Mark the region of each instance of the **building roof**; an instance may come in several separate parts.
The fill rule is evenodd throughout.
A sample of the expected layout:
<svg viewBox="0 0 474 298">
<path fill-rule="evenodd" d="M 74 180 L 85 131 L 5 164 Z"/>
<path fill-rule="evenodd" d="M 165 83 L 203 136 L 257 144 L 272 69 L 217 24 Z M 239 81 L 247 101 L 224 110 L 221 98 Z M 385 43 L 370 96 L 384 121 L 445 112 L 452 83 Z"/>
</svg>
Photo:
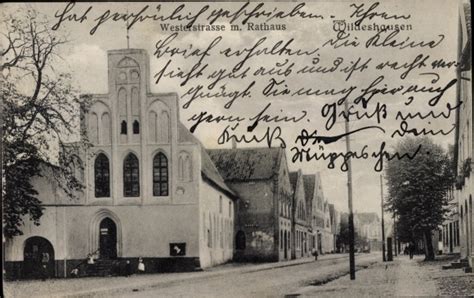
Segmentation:
<svg viewBox="0 0 474 298">
<path fill-rule="evenodd" d="M 199 143 L 203 148 L 203 146 L 200 142 L 182 123 L 178 121 L 178 142 L 181 143 Z"/>
<path fill-rule="evenodd" d="M 289 177 L 290 183 L 293 188 L 295 191 L 296 193 L 296 189 L 298 178 L 298 173 L 296 170 L 295 172 L 291 172 L 289 173 Z"/>
<path fill-rule="evenodd" d="M 201 148 L 201 173 L 204 179 L 209 181 L 210 183 L 219 188 L 223 191 L 228 195 L 232 197 L 236 198 L 237 196 L 226 184 L 206 151 L 204 148 Z"/>
<path fill-rule="evenodd" d="M 281 154 L 282 148 L 240 148 L 238 149 L 211 149 L 207 150 L 211 159 L 216 166 L 219 172 L 225 181 L 238 181 L 261 180 L 267 180 L 272 178 L 279 170 Z"/>
<path fill-rule="evenodd" d="M 470 3 L 464 3 L 463 7 L 464 13 L 464 17 L 466 26 L 467 38 L 466 44 L 462 50 L 460 59 L 460 67 L 461 71 L 469 71 L 471 68 L 472 61 L 471 46 L 472 38 L 471 34 L 472 30 L 471 26 L 471 16 Z"/>
<path fill-rule="evenodd" d="M 212 185 L 218 188 L 224 192 L 231 197 L 236 198 L 237 196 L 226 184 L 223 179 L 201 142 L 191 133 L 188 130 L 183 124 L 179 122 L 178 125 L 178 141 L 181 143 L 194 143 L 200 145 L 201 157 L 201 173 L 202 177 Z"/>
<path fill-rule="evenodd" d="M 307 201 L 312 201 L 312 200 L 314 196 L 314 192 L 316 180 L 316 176 L 314 175 L 303 175 L 303 183 L 305 195 Z"/>
<path fill-rule="evenodd" d="M 468 3 L 464 3 L 463 6 L 465 17 L 466 24 L 469 41 L 472 37 L 471 36 L 471 7 L 470 2 L 466 2 Z"/>
</svg>

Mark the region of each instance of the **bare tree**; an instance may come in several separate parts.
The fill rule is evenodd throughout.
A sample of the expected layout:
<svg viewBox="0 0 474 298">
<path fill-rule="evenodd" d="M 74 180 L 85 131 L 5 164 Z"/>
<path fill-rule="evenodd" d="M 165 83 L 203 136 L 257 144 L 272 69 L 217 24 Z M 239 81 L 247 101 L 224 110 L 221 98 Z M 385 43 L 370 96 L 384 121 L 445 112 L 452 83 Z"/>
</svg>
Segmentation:
<svg viewBox="0 0 474 298">
<path fill-rule="evenodd" d="M 80 154 L 88 144 L 87 140 L 82 143 L 70 143 L 68 137 L 77 131 L 79 121 L 80 109 L 86 109 L 87 105 L 83 98 L 79 97 L 77 91 L 71 86 L 71 76 L 56 69 L 59 64 L 65 62 L 58 53 L 58 49 L 68 41 L 50 29 L 46 17 L 31 9 L 26 8 L 2 17 L 0 52 L 2 59 L 0 65 L 3 81 L 0 90 L 3 101 L 2 107 L 3 175 L 4 179 L 2 192 L 4 213 L 3 222 L 5 235 L 9 237 L 22 234 L 21 227 L 26 216 L 38 225 L 42 213 L 41 201 L 37 198 L 38 194 L 31 183 L 33 176 L 45 176 L 64 190 L 69 197 L 76 198 L 83 185 L 78 173 L 83 170 Z"/>
</svg>

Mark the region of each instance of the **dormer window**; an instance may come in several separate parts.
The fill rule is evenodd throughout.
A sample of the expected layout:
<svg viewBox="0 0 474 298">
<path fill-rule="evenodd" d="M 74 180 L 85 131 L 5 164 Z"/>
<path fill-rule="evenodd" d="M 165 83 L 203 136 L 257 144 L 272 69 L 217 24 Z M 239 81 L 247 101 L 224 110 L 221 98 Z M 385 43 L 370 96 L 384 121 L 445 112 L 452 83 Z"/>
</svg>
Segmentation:
<svg viewBox="0 0 474 298">
<path fill-rule="evenodd" d="M 121 134 L 125 134 L 126 136 L 127 132 L 127 123 L 126 121 L 122 121 L 121 124 L 121 128 L 120 132 Z"/>
</svg>

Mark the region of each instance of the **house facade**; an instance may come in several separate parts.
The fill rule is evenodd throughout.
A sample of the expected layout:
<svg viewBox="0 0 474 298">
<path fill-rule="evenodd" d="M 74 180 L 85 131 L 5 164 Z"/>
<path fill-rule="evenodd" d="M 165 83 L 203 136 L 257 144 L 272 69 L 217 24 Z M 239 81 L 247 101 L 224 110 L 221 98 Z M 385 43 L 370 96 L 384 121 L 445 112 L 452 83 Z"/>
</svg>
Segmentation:
<svg viewBox="0 0 474 298">
<path fill-rule="evenodd" d="M 135 269 L 139 258 L 143 258 L 147 272 L 195 270 L 215 265 L 232 259 L 235 219 L 234 215 L 236 195 L 226 185 L 201 144 L 179 121 L 178 95 L 174 93 L 152 93 L 149 88 L 150 76 L 148 55 L 145 50 L 137 49 L 108 50 L 108 93 L 91 95 L 91 104 L 80 126 L 93 146 L 83 152 L 76 152 L 78 163 L 77 174 L 86 186 L 76 200 L 69 199 L 49 177 L 46 167 L 43 177 L 37 177 L 33 183 L 44 208 L 44 213 L 39 226 L 34 226 L 29 220 L 25 220 L 24 235 L 8 239 L 5 244 L 5 265 L 7 273 L 13 278 L 22 277 L 35 277 L 41 258 L 48 255 L 48 271 L 50 276 L 67 277 L 73 268 L 81 266 L 88 255 L 92 255 L 96 263 L 119 268 L 127 259 Z"/>
<path fill-rule="evenodd" d="M 292 226 L 292 233 L 294 236 L 292 239 L 292 259 L 306 257 L 311 255 L 310 237 L 312 236 L 309 231 L 311 214 L 308 211 L 309 206 L 305 194 L 304 181 L 302 172 L 300 170 L 290 173 L 290 182 L 293 188 Z"/>
<path fill-rule="evenodd" d="M 326 237 L 325 228 L 325 218 L 324 203 L 325 201 L 320 174 L 316 173 L 317 174 L 304 175 L 305 186 L 306 190 L 307 188 L 306 195 L 312 197 L 311 212 L 311 226 L 314 242 L 313 244 L 318 253 L 321 254 L 327 252 L 327 245 L 323 245 L 324 240 Z"/>
<path fill-rule="evenodd" d="M 474 193 L 473 162 L 473 127 L 474 123 L 473 119 L 472 88 L 472 60 L 471 47 L 472 37 L 470 4 L 466 3 L 460 6 L 459 32 L 458 41 L 458 58 L 459 64 L 457 70 L 457 103 L 463 105 L 457 110 L 456 117 L 455 150 L 455 158 L 457 173 L 455 199 L 458 205 L 459 231 L 460 237 L 459 241 L 460 247 L 461 259 L 467 260 L 471 269 L 474 265 L 473 197 Z"/>
<path fill-rule="evenodd" d="M 340 227 L 339 228 L 340 219 L 340 215 L 338 211 L 335 208 L 334 204 L 329 204 L 329 210 L 331 223 L 331 227 L 332 241 L 333 239 L 332 246 L 332 251 L 336 252 L 337 250 L 337 235 L 339 231 Z"/>
<path fill-rule="evenodd" d="M 459 214 L 457 201 L 454 195 L 454 188 L 447 192 L 447 202 L 448 202 L 446 218 L 443 223 L 440 229 L 441 231 L 441 241 L 440 250 L 444 253 L 460 253 L 460 241 L 459 218 Z"/>
<path fill-rule="evenodd" d="M 323 204 L 324 223 L 324 227 L 322 230 L 322 253 L 330 253 L 334 252 L 334 237 L 332 225 L 332 221 L 330 212 L 329 203 L 325 200 Z"/>
<path fill-rule="evenodd" d="M 233 192 L 239 195 L 239 199 L 236 208 L 234 261 L 278 261 L 291 259 L 292 253 L 292 242 L 293 236 L 291 223 L 293 203 L 292 188 L 290 184 L 289 174 L 285 152 L 283 148 L 241 148 L 237 149 L 220 149 L 208 150 L 209 155 L 226 183 Z"/>
</svg>

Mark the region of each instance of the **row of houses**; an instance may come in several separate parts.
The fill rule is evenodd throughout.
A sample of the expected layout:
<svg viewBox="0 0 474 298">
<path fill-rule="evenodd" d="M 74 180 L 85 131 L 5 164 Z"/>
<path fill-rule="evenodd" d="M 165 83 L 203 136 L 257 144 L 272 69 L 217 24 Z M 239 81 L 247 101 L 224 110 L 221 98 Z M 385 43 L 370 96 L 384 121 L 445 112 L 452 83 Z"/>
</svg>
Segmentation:
<svg viewBox="0 0 474 298">
<path fill-rule="evenodd" d="M 456 125 L 454 145 L 454 157 L 457 175 L 455 184 L 452 190 L 448 194 L 448 210 L 447 217 L 441 228 L 441 251 L 451 253 L 460 253 L 461 259 L 464 264 L 468 264 L 470 271 L 474 264 L 474 236 L 473 201 L 472 197 L 474 193 L 473 162 L 473 127 L 474 123 L 473 114 L 472 89 L 472 62 L 471 45 L 472 39 L 470 3 L 464 3 L 460 8 L 458 44 L 458 65 L 456 73 L 457 77 L 457 85 L 456 94 L 457 104 L 462 104 L 460 109 L 456 109 Z"/>
<path fill-rule="evenodd" d="M 236 221 L 235 228 L 236 240 L 234 260 L 255 260 L 278 261 L 310 256 L 313 250 L 323 253 L 335 252 L 335 232 L 337 228 L 338 214 L 333 205 L 325 200 L 322 187 L 321 178 L 319 174 L 304 175 L 301 170 L 293 172 L 289 171 L 284 148 L 234 148 L 225 149 L 208 150 L 209 155 L 228 186 L 238 194 L 239 199 L 236 203 Z"/>
<path fill-rule="evenodd" d="M 334 252 L 339 219 L 335 207 L 324 198 L 320 174 L 305 175 L 300 171 L 290 172 L 284 148 L 258 148 L 206 149 L 201 143 L 179 120 L 179 96 L 174 93 L 151 93 L 149 84 L 150 80 L 149 59 L 146 51 L 139 49 L 123 49 L 108 51 L 108 94 L 91 94 L 91 105 L 81 122 L 81 128 L 93 146 L 85 150 L 69 150 L 76 162 L 72 170 L 85 186 L 85 190 L 76 192 L 76 199 L 70 199 L 52 176 L 48 167 L 43 167 L 43 175 L 32 181 L 45 212 L 38 227 L 26 218 L 22 235 L 4 241 L 5 270 L 8 278 L 33 278 L 45 268 L 49 276 L 68 277 L 75 268 L 83 275 L 96 274 L 94 267 L 106 272 L 121 266 L 128 261 L 136 268 L 140 257 L 145 264 L 147 272 L 196 270 L 231 261 L 280 261 L 309 256 L 314 249 L 322 253 Z M 83 266 L 87 258 L 93 258 L 95 266 Z"/>
</svg>

